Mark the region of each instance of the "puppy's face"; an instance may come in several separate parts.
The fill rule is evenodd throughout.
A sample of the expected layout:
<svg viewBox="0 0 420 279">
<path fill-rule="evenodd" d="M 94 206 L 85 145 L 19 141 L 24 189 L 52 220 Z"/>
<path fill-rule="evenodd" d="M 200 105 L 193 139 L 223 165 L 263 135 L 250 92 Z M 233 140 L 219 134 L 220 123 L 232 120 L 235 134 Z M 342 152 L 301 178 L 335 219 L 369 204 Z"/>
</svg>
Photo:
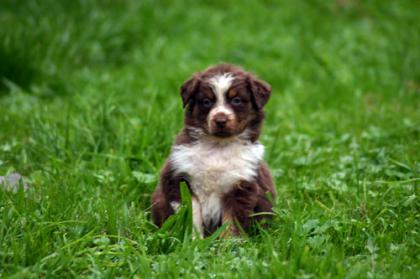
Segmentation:
<svg viewBox="0 0 420 279">
<path fill-rule="evenodd" d="M 192 78 L 185 82 L 181 89 L 181 94 L 186 111 L 185 121 L 186 125 L 201 129 L 204 133 L 215 137 L 226 138 L 243 133 L 247 129 L 259 130 L 259 125 L 262 120 L 263 116 L 262 108 L 268 100 L 271 90 L 270 86 L 264 82 L 257 79 L 252 75 L 235 66 L 229 65 L 218 65 L 203 72 L 195 74 Z"/>
</svg>

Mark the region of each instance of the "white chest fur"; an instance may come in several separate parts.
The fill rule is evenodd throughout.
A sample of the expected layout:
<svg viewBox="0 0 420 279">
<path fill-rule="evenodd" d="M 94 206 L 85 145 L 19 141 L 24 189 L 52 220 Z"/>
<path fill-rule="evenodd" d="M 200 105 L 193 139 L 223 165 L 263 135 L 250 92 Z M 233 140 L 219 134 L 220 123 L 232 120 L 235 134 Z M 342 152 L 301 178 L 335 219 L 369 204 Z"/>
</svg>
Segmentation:
<svg viewBox="0 0 420 279">
<path fill-rule="evenodd" d="M 264 147 L 259 143 L 251 143 L 247 141 L 234 141 L 222 144 L 213 142 L 209 140 L 205 140 L 187 145 L 177 145 L 173 147 L 170 157 L 170 161 L 174 169 L 176 174 L 185 174 L 189 179 L 190 186 L 201 206 L 201 216 L 204 223 L 208 224 L 212 221 L 216 222 L 221 219 L 222 211 L 221 198 L 225 193 L 229 192 L 236 183 L 242 180 L 251 180 L 256 177 L 259 164 L 263 158 L 264 152 Z"/>
</svg>

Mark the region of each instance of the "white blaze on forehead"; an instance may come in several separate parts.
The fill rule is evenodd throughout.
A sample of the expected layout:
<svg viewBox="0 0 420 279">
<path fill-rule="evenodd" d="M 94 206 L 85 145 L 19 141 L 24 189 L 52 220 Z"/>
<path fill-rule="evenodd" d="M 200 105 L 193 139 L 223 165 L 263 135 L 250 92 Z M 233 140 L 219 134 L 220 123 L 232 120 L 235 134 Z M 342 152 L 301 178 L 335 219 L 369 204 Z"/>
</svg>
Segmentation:
<svg viewBox="0 0 420 279">
<path fill-rule="evenodd" d="M 223 73 L 225 74 L 218 75 L 209 79 L 209 83 L 212 88 L 216 98 L 216 104 L 209 114 L 208 118 L 209 124 L 214 116 L 215 115 L 220 112 L 224 113 L 229 117 L 233 117 L 233 112 L 231 108 L 226 105 L 225 98 L 225 94 L 231 86 L 234 79 L 233 75 L 229 73 Z"/>
<path fill-rule="evenodd" d="M 219 99 L 219 97 L 223 97 L 225 92 L 229 89 L 232 84 L 233 79 L 234 79 L 232 75 L 230 73 L 226 73 L 224 74 L 215 76 L 210 79 L 209 82 L 217 98 Z"/>
</svg>

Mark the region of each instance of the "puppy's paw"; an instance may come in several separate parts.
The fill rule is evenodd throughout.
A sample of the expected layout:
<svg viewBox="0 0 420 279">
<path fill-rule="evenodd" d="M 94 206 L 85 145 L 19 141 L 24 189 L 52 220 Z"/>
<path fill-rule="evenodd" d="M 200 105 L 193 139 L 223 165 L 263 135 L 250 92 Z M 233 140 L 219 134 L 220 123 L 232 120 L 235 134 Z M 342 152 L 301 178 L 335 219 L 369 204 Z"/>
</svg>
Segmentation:
<svg viewBox="0 0 420 279">
<path fill-rule="evenodd" d="M 171 202 L 170 203 L 170 204 L 172 208 L 174 211 L 175 212 L 177 213 L 179 211 L 180 207 L 181 204 L 179 202 L 173 201 Z"/>
</svg>

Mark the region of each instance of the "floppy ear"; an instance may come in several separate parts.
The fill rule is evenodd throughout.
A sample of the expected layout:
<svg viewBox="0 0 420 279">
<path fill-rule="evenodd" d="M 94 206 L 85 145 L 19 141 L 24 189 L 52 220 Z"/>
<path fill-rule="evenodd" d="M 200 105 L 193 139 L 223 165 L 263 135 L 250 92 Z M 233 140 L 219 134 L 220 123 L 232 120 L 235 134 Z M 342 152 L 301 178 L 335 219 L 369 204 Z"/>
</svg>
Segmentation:
<svg viewBox="0 0 420 279">
<path fill-rule="evenodd" d="M 253 75 L 249 75 L 248 77 L 248 81 L 254 102 L 257 108 L 260 109 L 267 103 L 271 94 L 271 86 L 267 83 L 264 81 L 258 79 L 254 76 Z"/>
<path fill-rule="evenodd" d="M 191 77 L 191 78 L 184 82 L 184 83 L 181 87 L 180 91 L 183 103 L 183 107 L 185 108 L 191 99 L 192 96 L 194 95 L 198 88 L 199 80 L 198 76 L 196 75 L 195 75 Z"/>
</svg>

